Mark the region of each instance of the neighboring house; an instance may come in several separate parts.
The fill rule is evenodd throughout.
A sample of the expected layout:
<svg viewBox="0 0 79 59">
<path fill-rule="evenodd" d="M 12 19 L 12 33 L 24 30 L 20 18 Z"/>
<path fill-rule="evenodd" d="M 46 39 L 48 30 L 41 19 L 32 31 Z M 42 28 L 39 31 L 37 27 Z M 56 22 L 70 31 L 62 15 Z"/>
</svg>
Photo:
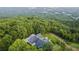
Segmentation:
<svg viewBox="0 0 79 59">
<path fill-rule="evenodd" d="M 45 43 L 49 42 L 48 38 L 47 37 L 45 38 L 41 36 L 43 35 L 39 34 L 35 35 L 36 34 L 34 34 L 30 35 L 27 39 L 27 41 L 29 44 L 37 46 L 38 48 L 42 48 L 44 44 Z"/>
</svg>

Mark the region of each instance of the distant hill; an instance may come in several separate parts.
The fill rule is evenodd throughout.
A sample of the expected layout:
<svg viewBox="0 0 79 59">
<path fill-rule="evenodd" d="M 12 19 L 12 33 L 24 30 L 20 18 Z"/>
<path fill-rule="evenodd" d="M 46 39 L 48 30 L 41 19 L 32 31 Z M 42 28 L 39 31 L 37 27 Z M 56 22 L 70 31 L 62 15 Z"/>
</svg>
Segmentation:
<svg viewBox="0 0 79 59">
<path fill-rule="evenodd" d="M 21 15 L 34 16 L 34 15 L 37 16 L 46 17 L 50 18 L 54 18 L 64 20 L 62 19 L 67 20 L 74 20 L 75 18 L 75 20 L 79 19 L 79 10 L 78 12 L 79 8 L 77 7 L 0 7 L 0 17 L 5 17 L 14 16 Z"/>
</svg>

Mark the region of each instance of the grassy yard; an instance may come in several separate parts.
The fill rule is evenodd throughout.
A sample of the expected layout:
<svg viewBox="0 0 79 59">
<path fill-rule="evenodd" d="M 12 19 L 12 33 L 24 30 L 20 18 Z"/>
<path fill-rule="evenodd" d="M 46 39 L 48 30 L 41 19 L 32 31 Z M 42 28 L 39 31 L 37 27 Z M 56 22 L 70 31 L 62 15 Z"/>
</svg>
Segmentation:
<svg viewBox="0 0 79 59">
<path fill-rule="evenodd" d="M 61 39 L 60 38 L 53 34 L 49 33 L 45 34 L 43 34 L 44 37 L 48 37 L 48 39 L 49 39 L 54 43 L 58 43 L 60 41 L 57 39 Z"/>
<path fill-rule="evenodd" d="M 44 37 L 48 37 L 49 41 L 50 39 L 53 44 L 53 50 L 56 51 L 60 51 L 64 50 L 65 45 L 63 44 L 61 40 L 64 40 L 59 37 L 53 34 L 49 33 L 46 34 L 43 34 Z"/>
<path fill-rule="evenodd" d="M 70 45 L 71 45 L 71 46 L 76 48 L 79 49 L 79 43 L 71 42 L 67 43 Z"/>
<path fill-rule="evenodd" d="M 59 51 L 62 50 L 71 50 L 69 51 L 73 50 L 76 51 L 74 50 L 78 50 L 79 46 L 79 44 L 77 43 L 70 42 L 67 44 L 63 39 L 59 37 L 54 34 L 50 33 L 46 33 L 48 34 L 43 34 L 44 37 L 48 37 L 49 41 L 50 39 L 54 45 L 53 46 L 53 50 Z"/>
</svg>

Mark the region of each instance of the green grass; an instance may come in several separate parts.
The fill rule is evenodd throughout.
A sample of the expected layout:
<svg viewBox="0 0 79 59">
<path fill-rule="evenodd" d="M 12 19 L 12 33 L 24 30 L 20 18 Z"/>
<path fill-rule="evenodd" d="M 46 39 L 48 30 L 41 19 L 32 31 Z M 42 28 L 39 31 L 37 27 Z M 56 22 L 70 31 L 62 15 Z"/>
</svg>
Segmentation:
<svg viewBox="0 0 79 59">
<path fill-rule="evenodd" d="M 53 47 L 53 51 L 62 51 L 63 49 L 63 47 L 57 44 L 56 43 Z"/>
<path fill-rule="evenodd" d="M 57 39 L 61 39 L 60 38 L 53 34 L 49 33 L 50 34 L 43 34 L 44 37 L 48 37 L 48 40 L 49 38 L 52 42 L 53 43 L 58 43 L 60 41 Z"/>
<path fill-rule="evenodd" d="M 73 47 L 76 48 L 78 48 L 79 50 L 79 43 L 69 42 L 68 44 Z"/>
<path fill-rule="evenodd" d="M 44 37 L 48 37 L 49 41 L 50 39 L 53 44 L 53 50 L 56 51 L 64 51 L 62 50 L 66 51 L 69 51 L 78 50 L 79 46 L 79 44 L 77 43 L 75 43 L 71 42 L 67 43 L 61 38 L 56 35 L 51 33 L 46 33 L 48 34 L 43 34 Z"/>
<path fill-rule="evenodd" d="M 46 33 L 48 34 L 43 34 L 44 37 L 48 37 L 49 41 L 50 39 L 53 44 L 53 50 L 56 51 L 60 51 L 64 50 L 65 44 L 63 41 L 64 40 L 54 34 L 50 33 Z"/>
</svg>

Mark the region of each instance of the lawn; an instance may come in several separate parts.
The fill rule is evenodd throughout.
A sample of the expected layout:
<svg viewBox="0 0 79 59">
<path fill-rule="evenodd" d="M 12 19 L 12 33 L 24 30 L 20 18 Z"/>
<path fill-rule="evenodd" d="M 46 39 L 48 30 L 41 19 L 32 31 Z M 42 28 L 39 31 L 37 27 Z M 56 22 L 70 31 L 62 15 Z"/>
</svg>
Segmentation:
<svg viewBox="0 0 79 59">
<path fill-rule="evenodd" d="M 76 48 L 79 49 L 79 43 L 71 42 L 67 43 L 71 46 Z"/>
<path fill-rule="evenodd" d="M 64 50 L 72 50 L 70 51 L 75 50 L 73 51 L 77 50 L 78 50 L 79 46 L 79 43 L 75 43 L 71 42 L 67 43 L 61 38 L 56 35 L 51 33 L 46 33 L 48 34 L 43 34 L 44 37 L 48 37 L 49 41 L 50 39 L 51 41 L 54 45 L 53 46 L 53 50 L 57 51 Z"/>
</svg>

